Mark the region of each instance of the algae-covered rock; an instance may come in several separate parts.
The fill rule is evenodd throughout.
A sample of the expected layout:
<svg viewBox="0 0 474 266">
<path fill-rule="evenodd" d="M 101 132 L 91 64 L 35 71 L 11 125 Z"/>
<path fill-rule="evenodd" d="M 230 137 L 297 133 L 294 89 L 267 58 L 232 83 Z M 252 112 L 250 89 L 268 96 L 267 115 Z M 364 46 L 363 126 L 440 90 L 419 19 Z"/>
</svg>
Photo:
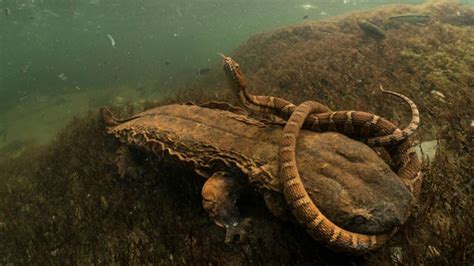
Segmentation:
<svg viewBox="0 0 474 266">
<path fill-rule="evenodd" d="M 256 35 L 237 48 L 234 55 L 247 77 L 250 91 L 257 94 L 281 96 L 296 103 L 313 98 L 338 109 L 352 109 L 370 111 L 404 123 L 409 115 L 402 106 L 376 92 L 380 82 L 387 88 L 410 96 L 421 110 L 421 139 L 446 139 L 429 166 L 425 166 L 422 194 L 416 214 L 384 248 L 364 257 L 345 256 L 333 253 L 316 243 L 298 227 L 277 220 L 266 209 L 263 199 L 251 193 L 240 203 L 254 217 L 255 230 L 247 244 L 223 245 L 224 231 L 217 230 L 201 206 L 200 190 L 202 178 L 187 170 L 170 166 L 161 161 L 140 157 L 145 168 L 140 179 L 121 179 L 116 172 L 114 145 L 104 134 L 104 130 L 93 116 L 73 121 L 47 148 L 28 148 L 15 159 L 0 159 L 0 262 L 23 264 L 109 264 L 116 263 L 145 264 L 309 264 L 313 263 L 378 265 L 394 263 L 391 255 L 405 264 L 428 265 L 468 264 L 474 261 L 474 233 L 472 183 L 474 145 L 470 126 L 474 113 L 474 69 L 474 28 L 467 23 L 456 22 L 456 11 L 468 15 L 472 7 L 438 1 L 421 6 L 385 6 L 372 11 L 354 13 L 324 21 L 310 22 Z M 225 85 L 224 74 L 217 69 L 171 101 L 204 101 L 215 99 L 238 102 Z M 358 18 L 370 21 L 384 29 L 386 38 L 381 41 L 365 38 L 357 24 Z M 397 23 L 386 20 L 393 14 L 428 13 L 432 19 L 424 24 Z M 445 97 L 445 102 L 433 99 L 432 90 L 441 92 Z"/>
</svg>

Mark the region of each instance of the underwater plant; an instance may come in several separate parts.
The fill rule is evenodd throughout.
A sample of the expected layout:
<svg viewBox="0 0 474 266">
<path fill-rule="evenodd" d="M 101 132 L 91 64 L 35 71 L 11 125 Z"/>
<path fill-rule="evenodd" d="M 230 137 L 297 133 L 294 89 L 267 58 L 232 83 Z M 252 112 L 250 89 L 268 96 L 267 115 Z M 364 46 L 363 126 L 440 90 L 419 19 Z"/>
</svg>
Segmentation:
<svg viewBox="0 0 474 266">
<path fill-rule="evenodd" d="M 333 107 L 370 111 L 403 124 L 409 115 L 377 91 L 379 84 L 409 96 L 420 108 L 422 123 L 419 135 L 420 141 L 435 140 L 439 143 L 434 160 L 423 165 L 424 179 L 421 197 L 415 214 L 385 247 L 371 254 L 355 257 L 336 254 L 316 243 L 302 230 L 288 222 L 277 221 L 264 207 L 263 199 L 251 193 L 237 204 L 245 205 L 254 217 L 254 232 L 246 245 L 222 245 L 223 232 L 214 229 L 214 225 L 201 206 L 200 190 L 203 181 L 192 172 L 144 157 L 137 158 L 144 164 L 140 178 L 123 179 L 118 175 L 114 160 L 116 143 L 105 135 L 104 128 L 95 113 L 74 120 L 60 132 L 53 142 L 45 146 L 23 145 L 24 153 L 0 157 L 0 263 L 37 264 L 147 263 L 168 264 L 303 264 L 318 262 L 329 264 L 468 264 L 474 261 L 473 170 L 474 139 L 471 128 L 474 100 L 474 30 L 468 16 L 456 19 L 455 13 L 472 14 L 472 7 L 442 1 L 418 6 L 386 6 L 375 10 L 354 13 L 318 22 L 309 22 L 255 35 L 235 50 L 234 56 L 244 67 L 250 91 L 263 95 L 277 95 L 297 103 L 311 98 Z M 211 71 L 198 83 L 189 84 L 175 97 L 159 102 L 150 101 L 143 104 L 144 108 L 175 102 L 218 100 L 237 104 L 237 100 L 227 87 L 222 70 Z M 357 19 L 370 21 L 383 28 L 386 38 L 378 41 L 365 36 L 357 24 Z M 430 14 L 430 20 L 422 25 L 389 20 L 391 16 L 411 13 Z M 123 105 L 112 110 L 124 118 L 142 109 L 132 105 Z M 445 97 L 434 97 L 433 90 Z"/>
</svg>

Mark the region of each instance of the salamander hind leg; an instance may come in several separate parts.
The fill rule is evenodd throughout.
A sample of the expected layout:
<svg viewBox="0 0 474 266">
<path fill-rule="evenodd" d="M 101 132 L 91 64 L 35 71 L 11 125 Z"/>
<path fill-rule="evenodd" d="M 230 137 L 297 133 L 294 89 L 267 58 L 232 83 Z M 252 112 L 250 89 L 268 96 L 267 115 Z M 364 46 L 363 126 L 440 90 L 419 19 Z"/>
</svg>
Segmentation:
<svg viewBox="0 0 474 266">
<path fill-rule="evenodd" d="M 207 180 L 202 189 L 203 205 L 204 209 L 209 213 L 210 217 L 217 225 L 225 228 L 226 230 L 225 242 L 229 243 L 237 238 L 242 242 L 246 242 L 251 223 L 251 218 L 241 218 L 236 204 L 239 194 L 242 189 L 242 185 L 224 172 L 216 172 Z"/>
</svg>

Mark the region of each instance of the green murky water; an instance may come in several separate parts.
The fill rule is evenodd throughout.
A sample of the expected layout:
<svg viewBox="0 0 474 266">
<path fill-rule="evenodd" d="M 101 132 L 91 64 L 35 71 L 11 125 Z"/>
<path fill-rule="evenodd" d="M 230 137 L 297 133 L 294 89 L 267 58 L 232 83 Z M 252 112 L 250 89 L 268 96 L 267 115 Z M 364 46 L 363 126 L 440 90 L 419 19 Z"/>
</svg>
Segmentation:
<svg viewBox="0 0 474 266">
<path fill-rule="evenodd" d="M 206 70 L 219 63 L 218 52 L 228 53 L 253 34 L 308 20 L 320 20 L 351 11 L 368 9 L 387 4 L 408 4 L 421 2 L 413 0 L 393 1 L 359 0 L 321 1 L 235 1 L 211 0 L 186 1 L 142 0 L 132 1 L 114 0 L 110 1 L 92 0 L 88 1 L 4 0 L 0 2 L 0 125 L 6 134 L 5 141 L 0 138 L 0 147 L 10 141 L 34 139 L 41 142 L 49 140 L 73 115 L 96 108 L 113 100 L 126 101 L 142 98 L 174 95 L 174 88 L 200 75 L 207 75 Z M 147 85 L 153 93 L 145 93 L 139 90 Z"/>
<path fill-rule="evenodd" d="M 335 265 L 428 265 L 472 265 L 474 252 L 472 156 L 473 152 L 474 100 L 474 0 L 464 0 L 460 6 L 455 0 L 398 0 L 294 0 L 0 0 L 0 263 L 52 265 L 61 264 L 258 265 L 322 264 Z M 97 120 L 97 111 L 102 106 L 114 106 L 117 115 L 131 115 L 130 102 L 143 107 L 148 98 L 172 102 L 214 100 L 233 102 L 235 97 L 223 83 L 225 78 L 218 53 L 237 56 L 253 92 L 284 97 L 296 103 L 313 98 L 336 110 L 349 109 L 373 112 L 403 127 L 409 118 L 407 108 L 383 95 L 378 89 L 380 85 L 410 97 L 419 108 L 421 123 L 414 136 L 418 153 L 423 150 L 423 182 L 417 207 L 409 210 L 411 215 L 394 237 L 379 250 L 362 257 L 333 253 L 312 238 L 300 227 L 274 217 L 265 206 L 261 191 L 252 186 L 236 203 L 243 217 L 253 217 L 250 244 L 223 244 L 224 230 L 213 223 L 203 208 L 201 191 L 205 178 L 178 164 L 137 153 L 129 166 L 116 152 L 118 147 Z M 396 172 L 395 157 L 388 163 Z M 129 172 L 125 178 L 118 173 Z"/>
</svg>

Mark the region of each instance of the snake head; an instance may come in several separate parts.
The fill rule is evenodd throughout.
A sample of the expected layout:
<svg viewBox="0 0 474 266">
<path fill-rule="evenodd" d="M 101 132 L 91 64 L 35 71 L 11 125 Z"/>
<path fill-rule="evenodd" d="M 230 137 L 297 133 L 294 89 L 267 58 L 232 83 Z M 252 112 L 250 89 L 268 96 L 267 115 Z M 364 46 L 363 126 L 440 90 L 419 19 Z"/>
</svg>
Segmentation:
<svg viewBox="0 0 474 266">
<path fill-rule="evenodd" d="M 240 67 L 238 63 L 230 57 L 224 55 L 220 53 L 219 54 L 223 59 L 223 68 L 226 74 L 228 80 L 230 84 L 233 88 L 240 89 L 245 87 L 245 79 Z"/>
</svg>

